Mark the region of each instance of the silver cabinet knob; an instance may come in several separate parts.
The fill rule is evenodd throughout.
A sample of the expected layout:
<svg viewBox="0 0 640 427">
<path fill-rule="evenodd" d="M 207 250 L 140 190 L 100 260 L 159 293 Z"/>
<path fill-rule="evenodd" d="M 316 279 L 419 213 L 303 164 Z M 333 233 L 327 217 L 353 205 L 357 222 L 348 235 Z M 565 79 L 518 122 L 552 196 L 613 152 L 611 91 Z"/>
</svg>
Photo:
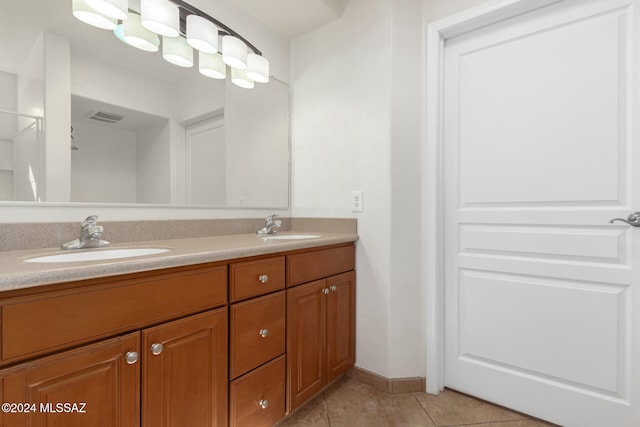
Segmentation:
<svg viewBox="0 0 640 427">
<path fill-rule="evenodd" d="M 259 401 L 259 406 L 263 409 L 267 409 L 269 406 L 269 401 L 265 399 L 263 399 Z"/>
<path fill-rule="evenodd" d="M 266 329 L 260 329 L 259 334 L 261 337 L 266 338 L 269 334 L 269 330 L 265 328 Z"/>
<path fill-rule="evenodd" d="M 157 355 L 156 356 L 161 354 L 163 350 L 163 344 L 161 343 L 153 343 L 151 346 L 151 351 L 153 355 Z"/>
<path fill-rule="evenodd" d="M 337 287 L 336 285 L 332 285 L 330 288 L 331 292 L 335 292 L 337 291 Z"/>
<path fill-rule="evenodd" d="M 323 290 L 322 288 L 322 293 L 326 295 L 330 293 L 330 289 L 328 288 L 324 288 Z"/>
<path fill-rule="evenodd" d="M 125 359 L 127 363 L 127 364 L 131 365 L 136 364 L 139 358 L 139 354 L 137 352 L 133 351 L 126 352 Z"/>
<path fill-rule="evenodd" d="M 269 279 L 268 275 L 264 274 L 262 276 L 261 274 L 258 278 L 259 281 L 264 284 L 265 282 L 266 284 L 269 280 Z"/>
</svg>

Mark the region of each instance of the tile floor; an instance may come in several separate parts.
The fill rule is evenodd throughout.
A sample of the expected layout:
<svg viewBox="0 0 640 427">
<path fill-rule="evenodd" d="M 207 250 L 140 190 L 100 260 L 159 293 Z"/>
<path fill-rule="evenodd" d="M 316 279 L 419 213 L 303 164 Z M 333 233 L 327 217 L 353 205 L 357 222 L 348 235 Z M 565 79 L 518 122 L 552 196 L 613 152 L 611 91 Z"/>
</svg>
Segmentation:
<svg viewBox="0 0 640 427">
<path fill-rule="evenodd" d="M 437 396 L 418 393 L 388 394 L 377 390 L 359 381 L 345 376 L 340 379 L 325 391 L 307 403 L 276 426 L 281 427 L 374 427 L 380 426 L 427 427 L 468 426 L 481 427 L 549 427 L 554 425 L 527 416 L 447 389 Z"/>
</svg>

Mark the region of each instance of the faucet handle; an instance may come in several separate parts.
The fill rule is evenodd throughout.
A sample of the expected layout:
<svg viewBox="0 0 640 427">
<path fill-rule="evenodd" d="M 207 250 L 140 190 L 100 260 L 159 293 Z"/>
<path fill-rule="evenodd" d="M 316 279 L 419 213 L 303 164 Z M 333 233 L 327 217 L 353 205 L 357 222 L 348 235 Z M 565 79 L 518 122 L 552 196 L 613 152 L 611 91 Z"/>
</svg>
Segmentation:
<svg viewBox="0 0 640 427">
<path fill-rule="evenodd" d="M 276 214 L 272 214 L 265 218 L 265 224 L 270 224 L 274 222 L 274 218 L 278 215 Z"/>
<path fill-rule="evenodd" d="M 90 226 L 92 225 L 96 225 L 98 217 L 98 215 L 90 215 L 92 216 L 88 216 L 85 220 L 82 221 L 81 226 L 84 227 Z"/>
</svg>

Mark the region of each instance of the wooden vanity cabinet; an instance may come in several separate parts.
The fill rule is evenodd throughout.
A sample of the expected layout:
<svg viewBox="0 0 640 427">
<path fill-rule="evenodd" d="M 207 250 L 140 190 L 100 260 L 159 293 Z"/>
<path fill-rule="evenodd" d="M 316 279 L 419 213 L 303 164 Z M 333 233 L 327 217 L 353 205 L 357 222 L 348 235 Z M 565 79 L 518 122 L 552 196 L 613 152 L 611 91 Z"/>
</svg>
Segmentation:
<svg viewBox="0 0 640 427">
<path fill-rule="evenodd" d="M 352 366 L 355 360 L 355 247 L 352 243 L 257 257 L 60 284 L 0 295 L 0 403 L 14 404 L 14 412 L 0 411 L 0 427 L 46 426 L 51 427 L 118 426 L 122 427 L 191 426 L 272 426 Z"/>
<path fill-rule="evenodd" d="M 228 310 L 226 306 L 227 265 L 212 268 L 180 269 L 123 279 L 113 278 L 98 284 L 91 282 L 77 288 L 0 300 L 0 314 L 3 321 L 2 352 L 11 361 L 20 358 L 27 360 L 0 370 L 0 398 L 2 402 L 16 403 L 16 410 L 22 409 L 24 413 L 3 413 L 1 426 L 21 426 L 34 425 L 68 427 L 94 425 L 144 426 L 179 425 L 226 426 L 228 413 L 227 395 L 228 367 Z M 68 413 L 64 404 L 84 404 L 85 413 Z M 62 352 L 33 358 L 27 355 L 46 353 L 62 348 Z M 38 405 L 24 412 L 24 403 Z M 56 403 L 63 404 L 62 413 L 56 410 Z M 46 337 L 41 342 L 33 337 Z"/>
<path fill-rule="evenodd" d="M 335 274 L 312 282 L 287 288 L 287 376 L 288 412 L 294 410 L 343 373 L 355 363 L 355 297 L 354 246 L 293 255 L 288 260 L 289 270 L 296 269 L 297 273 L 293 277 L 296 284 L 301 276 L 308 280 L 320 275 Z M 313 266 L 309 271 L 300 266 L 296 265 L 298 261 Z M 350 270 L 343 273 L 340 270 Z"/>
</svg>

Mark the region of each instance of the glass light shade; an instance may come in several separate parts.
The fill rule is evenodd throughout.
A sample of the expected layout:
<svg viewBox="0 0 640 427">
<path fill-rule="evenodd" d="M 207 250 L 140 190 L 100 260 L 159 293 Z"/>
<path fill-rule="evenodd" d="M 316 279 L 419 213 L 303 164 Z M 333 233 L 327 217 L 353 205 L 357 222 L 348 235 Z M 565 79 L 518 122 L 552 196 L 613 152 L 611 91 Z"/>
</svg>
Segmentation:
<svg viewBox="0 0 640 427">
<path fill-rule="evenodd" d="M 168 37 L 179 37 L 180 22 L 178 6 L 166 0 L 141 0 L 141 9 L 142 25 L 149 30 L 161 35 Z"/>
<path fill-rule="evenodd" d="M 141 25 L 141 20 L 140 15 L 134 13 L 130 13 L 128 19 L 114 29 L 114 35 L 123 42 L 129 45 L 144 51 L 153 52 L 157 52 L 159 49 L 160 41 L 158 36 L 154 33 L 148 30 Z"/>
<path fill-rule="evenodd" d="M 246 69 L 247 65 L 247 46 L 243 41 L 233 36 L 227 35 L 222 38 L 222 57 L 224 62 L 231 67 L 235 69 Z"/>
<path fill-rule="evenodd" d="M 98 28 L 112 30 L 116 28 L 117 24 L 117 20 L 115 19 L 101 14 L 97 11 L 86 4 L 85 0 L 73 0 L 72 5 L 72 12 L 75 17 L 81 21 Z"/>
<path fill-rule="evenodd" d="M 115 19 L 125 20 L 127 19 L 128 5 L 128 0 L 85 0 L 87 5 L 94 9 L 102 14 Z"/>
<path fill-rule="evenodd" d="M 169 37 L 163 36 L 162 41 L 162 55 L 165 60 L 175 65 L 182 67 L 193 67 L 193 51 L 192 47 L 188 45 L 184 37 Z"/>
<path fill-rule="evenodd" d="M 248 77 L 245 70 L 233 68 L 231 70 L 231 79 L 232 83 L 242 88 L 250 89 L 254 87 L 254 81 Z"/>
<path fill-rule="evenodd" d="M 222 57 L 219 53 L 211 54 L 200 51 L 199 54 L 199 72 L 204 75 L 211 78 L 218 79 L 222 79 L 226 78 L 226 64 L 222 61 Z"/>
<path fill-rule="evenodd" d="M 186 19 L 186 24 L 187 42 L 194 48 L 202 52 L 213 54 L 218 53 L 218 29 L 216 25 L 205 18 L 195 15 L 188 15 Z"/>
<path fill-rule="evenodd" d="M 269 63 L 267 59 L 260 55 L 254 54 L 248 54 L 247 59 L 247 67 L 246 72 L 248 77 L 257 82 L 262 83 L 267 83 L 269 80 Z"/>
</svg>

